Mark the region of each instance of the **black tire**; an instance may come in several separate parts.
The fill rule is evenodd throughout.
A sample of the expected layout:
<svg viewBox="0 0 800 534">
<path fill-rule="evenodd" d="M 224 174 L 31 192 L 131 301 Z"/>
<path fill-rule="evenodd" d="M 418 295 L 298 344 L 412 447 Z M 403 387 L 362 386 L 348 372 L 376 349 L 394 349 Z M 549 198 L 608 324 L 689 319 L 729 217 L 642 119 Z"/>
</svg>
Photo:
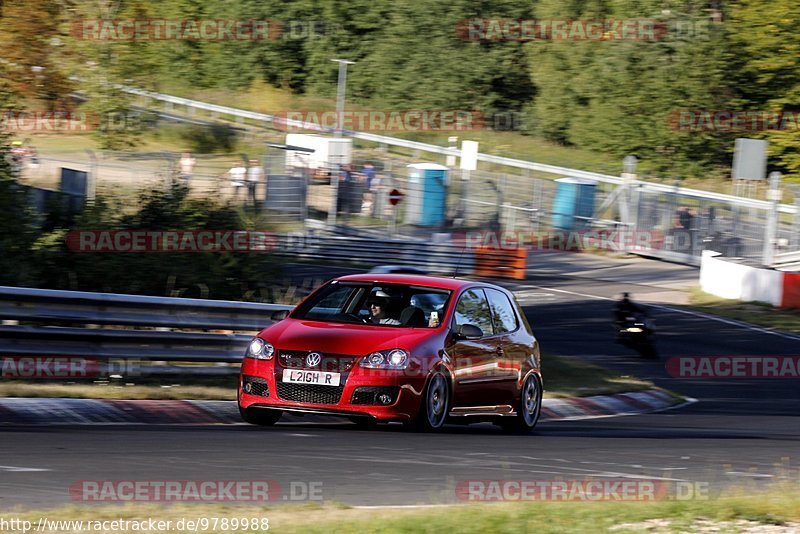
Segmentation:
<svg viewBox="0 0 800 534">
<path fill-rule="evenodd" d="M 250 424 L 262 426 L 271 426 L 278 422 L 282 415 L 281 411 L 276 410 L 253 408 L 246 409 L 239 407 L 239 411 L 241 416 L 244 421 Z"/>
<path fill-rule="evenodd" d="M 659 356 L 653 340 L 648 339 L 641 344 L 638 348 L 639 353 L 642 358 L 649 359 L 659 359 Z"/>
<path fill-rule="evenodd" d="M 526 379 L 523 385 L 520 393 L 520 397 L 515 416 L 511 417 L 505 417 L 499 420 L 499 424 L 506 432 L 520 434 L 528 434 L 532 432 L 538 422 L 541 413 L 542 399 L 542 389 L 541 384 L 536 374 L 530 373 Z"/>
<path fill-rule="evenodd" d="M 442 372 L 435 372 L 431 377 L 425 390 L 422 400 L 418 417 L 413 424 L 413 429 L 420 432 L 434 432 L 442 429 L 447 418 L 450 402 L 450 391 L 448 379 Z"/>
</svg>

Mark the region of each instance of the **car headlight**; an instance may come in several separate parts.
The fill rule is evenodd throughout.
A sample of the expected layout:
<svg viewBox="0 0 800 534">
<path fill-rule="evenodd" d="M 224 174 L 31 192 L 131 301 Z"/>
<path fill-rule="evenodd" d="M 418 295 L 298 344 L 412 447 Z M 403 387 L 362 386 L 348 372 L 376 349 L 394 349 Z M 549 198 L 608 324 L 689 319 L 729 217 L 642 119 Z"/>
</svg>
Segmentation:
<svg viewBox="0 0 800 534">
<path fill-rule="evenodd" d="M 271 360 L 274 354 L 274 347 L 260 338 L 256 337 L 250 343 L 247 352 L 244 356 L 261 360 Z"/>
<path fill-rule="evenodd" d="M 401 349 L 390 349 L 392 350 L 380 351 L 371 353 L 360 362 L 360 366 L 364 368 L 401 370 L 407 368 L 409 363 L 409 356 L 407 352 Z"/>
</svg>

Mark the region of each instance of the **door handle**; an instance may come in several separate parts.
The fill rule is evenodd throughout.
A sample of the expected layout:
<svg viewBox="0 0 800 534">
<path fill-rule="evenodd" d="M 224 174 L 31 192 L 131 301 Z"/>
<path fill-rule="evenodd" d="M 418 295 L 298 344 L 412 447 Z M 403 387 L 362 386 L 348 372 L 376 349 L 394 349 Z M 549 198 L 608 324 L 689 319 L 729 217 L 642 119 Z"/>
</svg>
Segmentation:
<svg viewBox="0 0 800 534">
<path fill-rule="evenodd" d="M 495 352 L 497 356 L 501 356 L 504 355 L 504 349 L 501 347 L 497 347 L 495 351 Z"/>
</svg>

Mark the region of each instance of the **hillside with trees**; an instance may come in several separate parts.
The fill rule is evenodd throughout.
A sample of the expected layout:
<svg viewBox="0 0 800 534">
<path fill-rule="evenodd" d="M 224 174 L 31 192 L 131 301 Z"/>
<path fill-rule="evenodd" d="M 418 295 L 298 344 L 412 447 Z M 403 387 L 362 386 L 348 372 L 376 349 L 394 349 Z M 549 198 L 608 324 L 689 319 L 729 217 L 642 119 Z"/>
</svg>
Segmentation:
<svg viewBox="0 0 800 534">
<path fill-rule="evenodd" d="M 113 87 L 116 82 L 157 90 L 172 87 L 246 89 L 258 80 L 297 94 L 333 97 L 336 85 L 336 65 L 329 60 L 338 56 L 355 61 L 348 80 L 348 103 L 399 109 L 477 109 L 487 116 L 505 112 L 525 114 L 523 134 L 619 157 L 632 153 L 650 162 L 660 174 L 701 176 L 729 165 L 734 137 L 769 137 L 772 167 L 797 180 L 800 172 L 800 138 L 795 122 L 781 130 L 728 132 L 719 130 L 679 131 L 674 119 L 681 110 L 793 110 L 800 105 L 800 35 L 795 30 L 800 8 L 793 0 L 684 1 L 632 0 L 550 0 L 436 1 L 395 2 L 388 0 L 319 1 L 237 0 L 143 0 L 108 3 L 91 0 L 5 0 L 0 8 L 0 59 L 7 90 L 58 109 L 77 85 L 91 96 L 91 107 L 100 114 L 123 110 L 128 101 Z M 268 20 L 282 29 L 261 40 L 139 40 L 87 38 L 80 32 L 86 22 L 101 20 Z M 501 35 L 465 39 L 464 25 L 476 20 L 527 20 L 534 19 L 573 21 L 649 19 L 660 29 L 656 39 L 506 39 Z M 120 138 L 106 142 L 113 148 L 125 147 L 132 139 Z"/>
</svg>

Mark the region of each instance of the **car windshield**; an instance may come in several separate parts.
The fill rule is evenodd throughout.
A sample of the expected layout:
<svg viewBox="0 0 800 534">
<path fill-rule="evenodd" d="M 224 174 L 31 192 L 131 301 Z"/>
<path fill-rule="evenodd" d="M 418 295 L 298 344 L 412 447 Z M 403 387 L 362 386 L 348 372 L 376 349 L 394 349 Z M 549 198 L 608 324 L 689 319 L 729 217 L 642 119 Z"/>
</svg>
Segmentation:
<svg viewBox="0 0 800 534">
<path fill-rule="evenodd" d="M 292 318 L 300 319 L 406 328 L 434 328 L 440 325 L 452 291 L 412 285 L 375 283 L 345 283 L 334 281 L 299 306 L 292 314 Z"/>
</svg>

